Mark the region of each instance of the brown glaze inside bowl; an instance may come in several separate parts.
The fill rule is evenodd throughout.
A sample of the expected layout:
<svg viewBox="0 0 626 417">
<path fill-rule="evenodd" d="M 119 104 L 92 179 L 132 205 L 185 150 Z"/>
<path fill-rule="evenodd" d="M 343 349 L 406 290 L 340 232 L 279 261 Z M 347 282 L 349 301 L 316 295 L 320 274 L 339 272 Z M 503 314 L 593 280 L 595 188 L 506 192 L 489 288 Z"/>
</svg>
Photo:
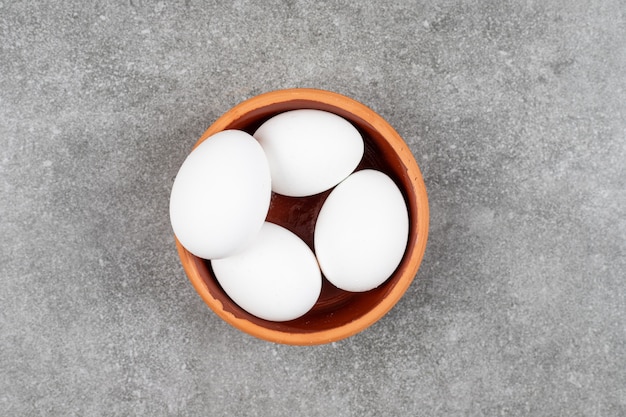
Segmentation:
<svg viewBox="0 0 626 417">
<path fill-rule="evenodd" d="M 363 329 L 361 328 L 350 329 L 351 323 L 364 319 L 363 328 L 381 317 L 364 318 L 381 304 L 402 280 L 403 290 L 393 296 L 399 298 L 413 278 L 423 254 L 427 230 L 427 204 L 422 179 L 416 164 L 414 168 L 407 168 L 406 154 L 412 156 L 402 141 L 391 144 L 368 120 L 327 100 L 295 98 L 287 100 L 268 103 L 259 108 L 248 109 L 242 114 L 230 114 L 227 122 L 215 127 L 216 131 L 212 133 L 210 128 L 195 146 L 217 131 L 228 129 L 243 130 L 251 134 L 264 122 L 273 116 L 286 111 L 298 109 L 316 109 L 332 112 L 350 121 L 362 134 L 365 144 L 364 156 L 356 170 L 371 168 L 384 172 L 394 180 L 404 195 L 409 214 L 409 241 L 403 259 L 393 275 L 379 287 L 370 291 L 357 293 L 340 290 L 324 279 L 321 294 L 315 306 L 305 315 L 297 319 L 284 322 L 267 321 L 247 313 L 230 299 L 215 279 L 209 261 L 191 255 L 179 245 L 179 252 L 186 270 L 193 282 L 193 276 L 200 278 L 204 288 L 194 285 L 208 304 L 224 319 L 239 328 L 258 337 L 283 343 L 304 344 L 322 343 L 346 337 Z M 317 215 L 331 190 L 308 197 L 289 197 L 273 193 L 267 220 L 287 228 L 300 237 L 313 249 L 313 236 Z M 417 189 L 423 189 L 423 207 L 418 207 Z M 422 210 L 426 222 L 418 228 L 418 210 Z M 377 314 L 382 315 L 396 303 L 397 299 Z M 399 156 L 398 146 L 404 146 L 404 156 Z M 317 335 L 309 340 L 306 335 Z M 343 331 L 334 331 L 343 327 Z M 416 188 L 416 181 L 421 187 Z"/>
</svg>

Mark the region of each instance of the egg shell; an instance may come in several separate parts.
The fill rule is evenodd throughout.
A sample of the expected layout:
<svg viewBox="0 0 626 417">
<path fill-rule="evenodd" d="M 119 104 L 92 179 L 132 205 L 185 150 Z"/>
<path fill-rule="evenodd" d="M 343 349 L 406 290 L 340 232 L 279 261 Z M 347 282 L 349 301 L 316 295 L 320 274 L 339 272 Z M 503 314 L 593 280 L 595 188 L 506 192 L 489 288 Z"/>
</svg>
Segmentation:
<svg viewBox="0 0 626 417">
<path fill-rule="evenodd" d="M 303 315 L 313 307 L 320 295 L 322 283 L 321 273 L 314 254 L 304 241 L 286 228 L 266 221 L 253 243 L 246 250 L 231 257 L 211 261 L 211 265 L 218 281 L 230 298 L 242 308 L 255 316 L 272 321 L 285 321 L 294 319 Z"/>
<path fill-rule="evenodd" d="M 324 276 L 335 286 L 346 291 L 359 292 L 366 291 L 376 288 L 390 277 L 401 261 L 408 241 L 409 219 L 406 204 L 399 189 L 389 176 L 379 171 L 367 169 L 353 173 L 341 183 L 331 192 L 321 208 L 314 231 L 314 245 L 317 258 Z"/>
<path fill-rule="evenodd" d="M 273 191 L 287 196 L 300 197 L 312 195 L 328 190 L 347 177 L 357 166 L 363 156 L 364 144 L 361 134 L 351 123 L 339 116 L 326 111 L 309 109 L 300 109 L 282 113 L 273 117 L 262 124 L 253 135 L 259 141 L 267 156 L 271 171 Z"/>
<path fill-rule="evenodd" d="M 214 259 L 229 256 L 246 247 L 261 229 L 268 211 L 271 197 L 271 184 L 269 167 L 264 153 L 258 142 L 246 132 L 235 130 L 226 130 L 209 137 L 191 152 L 181 166 L 173 184 L 170 199 L 170 218 L 173 230 L 181 245 L 194 255 L 207 259 Z"/>
</svg>

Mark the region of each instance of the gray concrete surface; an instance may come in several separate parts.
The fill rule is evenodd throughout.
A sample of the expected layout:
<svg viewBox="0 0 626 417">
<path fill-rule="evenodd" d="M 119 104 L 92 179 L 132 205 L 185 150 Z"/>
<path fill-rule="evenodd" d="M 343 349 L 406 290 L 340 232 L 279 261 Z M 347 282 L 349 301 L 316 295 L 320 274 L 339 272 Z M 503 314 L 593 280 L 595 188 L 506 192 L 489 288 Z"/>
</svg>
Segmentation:
<svg viewBox="0 0 626 417">
<path fill-rule="evenodd" d="M 604 416 L 626 416 L 626 4 L 622 1 L 395 1 L 382 3 L 359 1 L 216 1 L 40 2 L 7 0 L 0 2 L 0 414 L 4 416 Z M 316 87 L 343 93 L 368 105 L 385 117 L 409 143 L 427 183 L 431 207 L 431 234 L 425 258 L 414 284 L 396 307 L 374 326 L 347 340 L 319 347 L 289 347 L 260 341 L 229 327 L 207 308 L 189 284 L 177 257 L 168 217 L 168 194 L 179 165 L 202 132 L 228 108 L 258 93 L 286 87 Z"/>
</svg>

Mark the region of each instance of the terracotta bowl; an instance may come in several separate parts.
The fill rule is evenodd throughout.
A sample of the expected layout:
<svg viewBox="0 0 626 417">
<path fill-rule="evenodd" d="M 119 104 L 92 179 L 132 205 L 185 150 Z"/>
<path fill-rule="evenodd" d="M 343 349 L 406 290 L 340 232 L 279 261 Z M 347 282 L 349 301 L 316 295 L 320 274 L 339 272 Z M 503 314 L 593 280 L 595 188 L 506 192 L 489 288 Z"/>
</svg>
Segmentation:
<svg viewBox="0 0 626 417">
<path fill-rule="evenodd" d="M 296 345 L 324 344 L 346 338 L 367 328 L 386 314 L 400 299 L 414 279 L 425 250 L 428 232 L 429 214 L 427 195 L 422 176 L 411 151 L 395 130 L 376 113 L 364 105 L 340 94 L 316 89 L 288 89 L 261 94 L 237 105 L 220 117 L 199 139 L 196 146 L 217 132 L 228 129 L 240 129 L 252 134 L 264 121 L 281 112 L 297 109 L 317 109 L 332 112 L 350 121 L 361 133 L 365 142 L 365 153 L 358 169 L 371 168 L 383 171 L 393 179 L 403 193 L 408 208 L 410 220 L 408 245 L 401 263 L 391 277 L 378 288 L 362 293 L 346 292 L 335 287 L 324 278 L 321 295 L 313 309 L 300 318 L 285 322 L 272 322 L 255 317 L 237 306 L 224 292 L 213 275 L 210 262 L 192 255 L 176 240 L 179 255 L 184 269 L 195 289 L 210 308 L 226 322 L 246 333 L 273 342 Z M 330 191 L 309 197 L 297 198 L 272 194 L 267 220 L 288 228 L 313 248 L 313 233 L 317 215 Z"/>
</svg>

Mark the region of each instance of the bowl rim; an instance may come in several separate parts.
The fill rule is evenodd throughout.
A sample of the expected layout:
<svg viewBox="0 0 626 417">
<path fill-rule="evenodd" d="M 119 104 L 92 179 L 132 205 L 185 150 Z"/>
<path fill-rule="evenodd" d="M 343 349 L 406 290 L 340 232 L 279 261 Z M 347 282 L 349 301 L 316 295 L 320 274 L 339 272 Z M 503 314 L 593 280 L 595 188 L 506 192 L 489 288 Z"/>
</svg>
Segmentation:
<svg viewBox="0 0 626 417">
<path fill-rule="evenodd" d="M 415 193 L 416 213 L 408 213 L 416 217 L 417 227 L 417 235 L 415 245 L 401 277 L 384 298 L 370 310 L 354 320 L 334 328 L 310 332 L 292 333 L 267 328 L 236 316 L 224 309 L 221 301 L 213 297 L 196 267 L 197 258 L 185 249 L 174 235 L 179 256 L 184 270 L 196 291 L 207 305 L 222 319 L 234 327 L 248 334 L 267 341 L 291 345 L 316 345 L 329 343 L 349 337 L 369 327 L 381 318 L 394 307 L 407 290 L 414 279 L 423 258 L 427 242 L 429 223 L 429 211 L 426 187 L 420 170 L 410 149 L 393 127 L 374 111 L 360 102 L 341 94 L 325 90 L 309 88 L 290 88 L 263 93 L 250 98 L 236 105 L 219 117 L 203 134 L 194 145 L 193 149 L 212 135 L 226 129 L 237 120 L 254 110 L 273 104 L 298 100 L 304 100 L 340 108 L 368 122 L 391 146 L 406 169 Z"/>
</svg>

